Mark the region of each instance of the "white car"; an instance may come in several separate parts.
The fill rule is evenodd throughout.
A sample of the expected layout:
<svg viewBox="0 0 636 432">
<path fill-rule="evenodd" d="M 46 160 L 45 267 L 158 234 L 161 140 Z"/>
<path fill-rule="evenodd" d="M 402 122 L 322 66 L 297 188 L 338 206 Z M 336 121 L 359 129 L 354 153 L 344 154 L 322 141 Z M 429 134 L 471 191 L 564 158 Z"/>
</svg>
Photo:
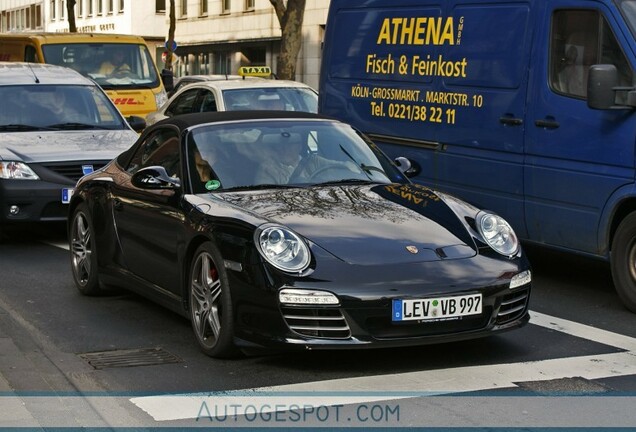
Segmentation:
<svg viewBox="0 0 636 432">
<path fill-rule="evenodd" d="M 181 114 L 222 111 L 263 110 L 281 110 L 288 111 L 317 112 L 318 94 L 314 89 L 303 83 L 284 80 L 256 79 L 223 80 L 195 82 L 179 89 L 158 111 L 148 114 L 146 118 L 147 125 L 151 125 L 165 118 Z"/>
</svg>

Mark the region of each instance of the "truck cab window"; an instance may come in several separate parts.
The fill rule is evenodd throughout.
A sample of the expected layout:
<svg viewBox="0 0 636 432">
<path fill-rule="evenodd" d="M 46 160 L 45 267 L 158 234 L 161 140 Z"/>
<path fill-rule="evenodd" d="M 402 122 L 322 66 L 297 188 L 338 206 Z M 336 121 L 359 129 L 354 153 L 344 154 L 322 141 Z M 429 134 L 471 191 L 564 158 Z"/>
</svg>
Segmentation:
<svg viewBox="0 0 636 432">
<path fill-rule="evenodd" d="M 632 86 L 633 72 L 612 31 L 604 17 L 598 11 L 586 10 L 559 10 L 554 13 L 552 23 L 550 61 L 550 81 L 552 89 L 565 95 L 578 98 L 587 98 L 587 79 L 590 66 L 597 64 L 614 64 L 619 72 L 619 86 Z"/>
</svg>

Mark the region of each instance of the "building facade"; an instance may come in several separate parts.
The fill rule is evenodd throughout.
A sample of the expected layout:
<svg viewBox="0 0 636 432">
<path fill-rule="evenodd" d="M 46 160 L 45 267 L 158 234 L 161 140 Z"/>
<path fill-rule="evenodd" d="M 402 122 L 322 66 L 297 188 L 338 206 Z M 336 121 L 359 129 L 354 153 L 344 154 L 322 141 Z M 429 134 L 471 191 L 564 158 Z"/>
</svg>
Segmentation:
<svg viewBox="0 0 636 432">
<path fill-rule="evenodd" d="M 275 11 L 269 0 L 174 0 L 176 21 L 175 31 L 176 53 L 173 70 L 176 76 L 199 74 L 236 74 L 239 67 L 247 65 L 269 65 L 276 72 L 276 58 L 280 48 L 281 30 Z M 168 34 L 170 0 L 76 0 L 75 13 L 78 32 L 118 33 L 139 35 L 145 38 L 160 69 L 164 66 L 165 41 Z M 38 31 L 63 32 L 68 31 L 68 20 L 65 0 L 0 0 L 0 11 L 2 19 L 2 31 Z M 329 0 L 307 0 L 302 33 L 303 43 L 297 66 L 296 79 L 317 89 L 321 57 L 321 48 Z"/>
</svg>

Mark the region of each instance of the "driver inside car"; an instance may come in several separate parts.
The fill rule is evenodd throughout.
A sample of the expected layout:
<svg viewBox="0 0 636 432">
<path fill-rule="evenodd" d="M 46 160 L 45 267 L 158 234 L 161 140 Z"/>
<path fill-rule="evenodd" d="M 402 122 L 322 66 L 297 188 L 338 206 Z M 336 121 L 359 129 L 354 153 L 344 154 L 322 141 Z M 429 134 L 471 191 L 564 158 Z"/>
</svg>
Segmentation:
<svg viewBox="0 0 636 432">
<path fill-rule="evenodd" d="M 331 169 L 347 169 L 353 172 L 361 172 L 351 160 L 346 162 L 330 160 L 313 153 L 307 154 L 304 150 L 300 134 L 284 132 L 280 134 L 263 136 L 262 143 L 266 156 L 256 172 L 255 180 L 257 184 L 285 184 L 308 181 L 316 174 Z"/>
</svg>

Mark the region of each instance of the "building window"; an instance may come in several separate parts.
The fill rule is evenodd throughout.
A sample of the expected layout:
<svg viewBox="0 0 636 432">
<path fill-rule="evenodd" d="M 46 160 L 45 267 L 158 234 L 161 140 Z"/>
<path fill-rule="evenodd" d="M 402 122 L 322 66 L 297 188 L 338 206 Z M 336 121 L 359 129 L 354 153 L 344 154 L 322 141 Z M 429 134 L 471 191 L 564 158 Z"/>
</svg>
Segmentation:
<svg viewBox="0 0 636 432">
<path fill-rule="evenodd" d="M 94 7 L 93 0 L 88 0 L 87 11 L 89 17 L 93 16 L 94 14 Z"/>
<path fill-rule="evenodd" d="M 65 0 L 60 0 L 59 5 L 59 10 L 58 15 L 60 19 L 60 20 L 64 20 L 66 17 L 65 2 L 66 4 Z"/>
<path fill-rule="evenodd" d="M 97 15 L 103 15 L 104 7 L 103 0 L 98 0 L 97 3 L 97 12 L 96 10 Z"/>
<path fill-rule="evenodd" d="M 226 14 L 230 13 L 231 9 L 231 0 L 221 0 L 222 9 L 221 12 L 222 14 Z"/>
<path fill-rule="evenodd" d="M 187 8 L 188 0 L 180 0 L 180 16 L 182 17 L 186 17 L 188 14 Z"/>
<path fill-rule="evenodd" d="M 78 10 L 77 11 L 77 16 L 79 17 L 83 17 L 85 12 L 84 5 L 84 0 L 77 0 L 77 2 L 76 2 Z M 89 6 L 88 11 L 89 9 L 89 13 L 92 9 L 92 7 L 91 0 L 88 0 Z"/>
<path fill-rule="evenodd" d="M 42 28 L 42 9 L 41 5 L 37 4 L 39 5 L 35 5 L 35 20 L 36 28 Z"/>
<path fill-rule="evenodd" d="M 56 0 L 51 0 L 50 5 L 51 21 L 57 20 L 56 19 L 56 9 L 57 11 L 56 4 Z"/>
<path fill-rule="evenodd" d="M 124 6 L 125 0 L 119 0 L 119 12 L 124 12 Z"/>
<path fill-rule="evenodd" d="M 156 13 L 165 13 L 166 9 L 166 1 L 164 0 L 156 0 Z"/>
<path fill-rule="evenodd" d="M 254 11 L 255 7 L 255 0 L 245 0 L 245 11 Z"/>
<path fill-rule="evenodd" d="M 208 12 L 208 0 L 200 0 L 200 16 L 207 16 Z"/>
</svg>

